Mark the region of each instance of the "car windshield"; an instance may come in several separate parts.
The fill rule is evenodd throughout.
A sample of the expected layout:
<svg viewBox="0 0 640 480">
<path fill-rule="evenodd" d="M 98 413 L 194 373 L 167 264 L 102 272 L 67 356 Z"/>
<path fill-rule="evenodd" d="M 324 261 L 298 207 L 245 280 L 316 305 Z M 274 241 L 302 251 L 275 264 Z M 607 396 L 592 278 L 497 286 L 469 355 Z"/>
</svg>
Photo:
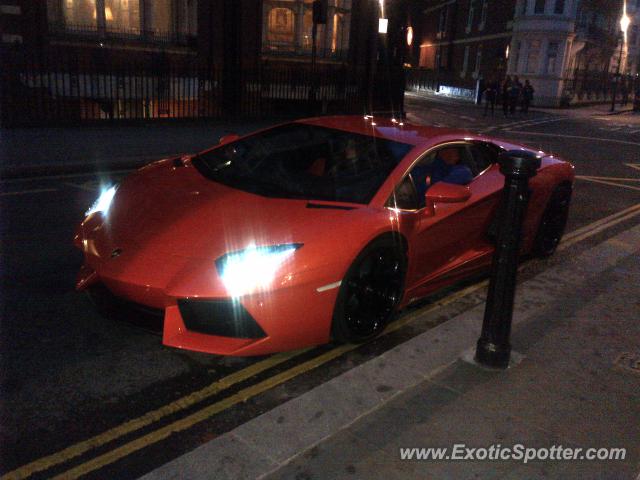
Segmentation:
<svg viewBox="0 0 640 480">
<path fill-rule="evenodd" d="M 367 204 L 371 200 L 389 174 L 412 147 L 407 144 L 329 128 L 294 123 L 273 128 L 200 154 L 193 159 L 193 165 L 207 178 L 234 188 L 261 195 L 279 198 L 298 198 Z"/>
</svg>

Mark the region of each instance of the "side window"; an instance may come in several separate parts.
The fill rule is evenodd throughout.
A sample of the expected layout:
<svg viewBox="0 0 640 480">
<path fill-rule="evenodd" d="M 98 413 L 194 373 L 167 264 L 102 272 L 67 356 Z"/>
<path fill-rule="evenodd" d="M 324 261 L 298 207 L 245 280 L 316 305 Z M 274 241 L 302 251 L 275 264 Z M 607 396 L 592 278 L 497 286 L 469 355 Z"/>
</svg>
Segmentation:
<svg viewBox="0 0 640 480">
<path fill-rule="evenodd" d="M 394 192 L 387 202 L 386 206 L 389 207 L 410 210 L 418 209 L 420 207 L 420 203 L 418 200 L 416 189 L 410 173 L 403 180 L 396 188 Z"/>
<path fill-rule="evenodd" d="M 474 166 L 477 171 L 474 172 L 474 176 L 479 174 L 491 165 L 491 164 L 496 162 L 500 149 L 499 147 L 482 143 L 476 143 L 469 146 L 469 153 L 472 158 Z"/>
</svg>

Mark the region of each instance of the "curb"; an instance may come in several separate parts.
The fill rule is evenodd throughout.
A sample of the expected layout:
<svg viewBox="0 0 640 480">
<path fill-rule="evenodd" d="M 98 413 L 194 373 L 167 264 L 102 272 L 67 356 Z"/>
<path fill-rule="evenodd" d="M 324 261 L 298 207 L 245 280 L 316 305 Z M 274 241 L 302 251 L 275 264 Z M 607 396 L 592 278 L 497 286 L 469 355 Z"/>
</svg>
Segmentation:
<svg viewBox="0 0 640 480">
<path fill-rule="evenodd" d="M 475 344 L 479 334 L 484 304 L 480 304 L 463 313 L 412 339 L 247 422 L 143 476 L 140 480 L 163 480 L 183 478 L 250 479 L 262 479 L 277 471 L 315 446 L 346 429 L 362 418 L 382 408 L 390 401 L 410 389 L 427 381 L 448 365 L 456 361 Z M 640 237 L 640 226 L 636 226 L 572 258 L 567 259 L 519 285 L 513 319 L 515 327 L 534 320 L 540 308 L 556 304 L 561 312 L 561 304 L 569 293 L 589 284 L 590 279 L 598 276 L 628 256 L 637 254 Z"/>
</svg>

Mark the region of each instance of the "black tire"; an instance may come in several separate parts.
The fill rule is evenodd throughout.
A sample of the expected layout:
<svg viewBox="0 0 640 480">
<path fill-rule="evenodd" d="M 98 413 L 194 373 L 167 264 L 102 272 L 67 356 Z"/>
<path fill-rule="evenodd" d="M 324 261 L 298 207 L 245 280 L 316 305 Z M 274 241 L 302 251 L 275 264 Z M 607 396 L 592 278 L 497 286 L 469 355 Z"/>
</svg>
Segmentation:
<svg viewBox="0 0 640 480">
<path fill-rule="evenodd" d="M 560 242 L 566 226 L 572 192 L 572 187 L 569 185 L 559 185 L 553 192 L 548 202 L 544 212 L 537 232 L 532 251 L 535 256 L 542 257 L 547 257 L 553 254 L 556 250 Z"/>
<path fill-rule="evenodd" d="M 341 284 L 334 312 L 332 324 L 332 335 L 335 340 L 346 343 L 362 343 L 380 334 L 395 315 L 404 290 L 407 263 L 405 251 L 401 240 L 390 235 L 386 235 L 373 241 L 359 254 L 350 267 Z"/>
</svg>

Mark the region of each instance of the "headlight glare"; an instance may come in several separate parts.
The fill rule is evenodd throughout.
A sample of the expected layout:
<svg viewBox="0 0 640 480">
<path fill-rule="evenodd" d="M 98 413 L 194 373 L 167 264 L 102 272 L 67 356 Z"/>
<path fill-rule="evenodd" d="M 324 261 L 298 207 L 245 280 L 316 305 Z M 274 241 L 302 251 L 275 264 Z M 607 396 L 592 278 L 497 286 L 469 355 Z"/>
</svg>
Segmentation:
<svg viewBox="0 0 640 480">
<path fill-rule="evenodd" d="M 92 205 L 85 213 L 86 217 L 96 212 L 107 213 L 115 195 L 118 185 L 114 185 L 102 190 L 98 198 Z"/>
<path fill-rule="evenodd" d="M 216 260 L 216 268 L 229 294 L 235 297 L 257 290 L 269 287 L 273 280 L 277 269 L 303 244 L 285 244 L 265 247 L 251 246 L 243 250 L 227 254 Z"/>
</svg>

